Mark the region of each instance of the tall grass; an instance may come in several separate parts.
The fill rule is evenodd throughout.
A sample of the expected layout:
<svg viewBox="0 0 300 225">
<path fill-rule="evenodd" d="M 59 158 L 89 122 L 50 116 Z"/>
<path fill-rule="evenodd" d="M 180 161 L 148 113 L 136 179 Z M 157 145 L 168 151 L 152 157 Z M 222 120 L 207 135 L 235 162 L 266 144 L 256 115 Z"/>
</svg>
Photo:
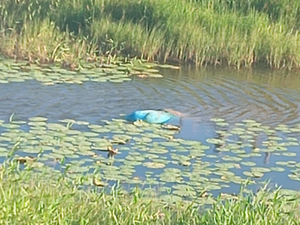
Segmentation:
<svg viewBox="0 0 300 225">
<path fill-rule="evenodd" d="M 246 1 L 216 0 L 185 0 L 181 1 L 165 0 L 131 0 L 127 1 L 109 0 L 37 0 L 33 1 L 3 0 L 0 4 L 0 40 L 3 44 L 0 50 L 8 56 L 33 58 L 42 60 L 69 61 L 87 59 L 114 54 L 117 55 L 136 56 L 152 60 L 166 61 L 171 59 L 183 62 L 191 62 L 199 66 L 204 66 L 208 64 L 241 67 L 250 67 L 256 63 L 264 63 L 273 68 L 300 68 L 299 40 L 300 9 L 300 2 L 295 0 L 290 1 L 250 0 Z M 32 40 L 36 45 L 41 45 L 40 49 L 29 49 Z M 48 35 L 41 34 L 45 31 L 46 27 Z"/>
<path fill-rule="evenodd" d="M 159 200 L 158 196 L 150 196 L 144 191 L 137 188 L 128 192 L 118 186 L 110 187 L 110 190 L 102 190 L 97 187 L 80 187 L 80 181 L 87 177 L 79 177 L 72 182 L 56 171 L 48 169 L 42 169 L 39 173 L 28 166 L 21 171 L 17 162 L 7 161 L 2 164 L 0 172 L 0 224 L 7 224 L 235 224 L 265 224 L 272 225 L 299 224 L 299 196 L 284 196 L 279 189 L 273 192 L 263 189 L 254 194 L 241 191 L 238 196 L 227 200 L 222 200 L 222 197 L 217 198 L 214 204 L 205 208 L 191 202 L 166 203 Z"/>
</svg>

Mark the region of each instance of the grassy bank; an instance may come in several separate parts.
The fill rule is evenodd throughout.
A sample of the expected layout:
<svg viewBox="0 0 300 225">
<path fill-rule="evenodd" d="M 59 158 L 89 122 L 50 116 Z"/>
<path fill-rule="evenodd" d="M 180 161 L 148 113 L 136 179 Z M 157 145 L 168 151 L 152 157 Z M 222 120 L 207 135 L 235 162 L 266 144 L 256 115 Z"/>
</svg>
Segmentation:
<svg viewBox="0 0 300 225">
<path fill-rule="evenodd" d="M 80 189 L 77 182 L 71 182 L 64 179 L 63 175 L 54 174 L 45 171 L 41 173 L 33 172 L 30 168 L 20 171 L 18 164 L 11 162 L 7 162 L 2 165 L 0 173 L 0 220 L 1 224 L 277 224 L 299 224 L 299 196 L 294 198 L 282 196 L 279 190 L 272 193 L 265 190 L 263 190 L 255 194 L 246 195 L 241 193 L 236 197 L 230 200 L 225 200 L 217 199 L 213 205 L 205 209 L 189 202 L 178 202 L 174 204 L 170 204 L 160 201 L 155 197 L 149 197 L 140 190 L 136 189 L 131 192 L 126 192 L 120 188 L 111 188 L 109 192 L 104 192 L 98 187 L 89 187 L 85 190 Z"/>
<path fill-rule="evenodd" d="M 268 0 L 259 1 L 253 0 L 239 2 L 224 0 L 184 0 L 180 1 L 166 0 L 131 0 L 127 1 L 109 0 L 38 0 L 34 1 L 22 0 L 3 0 L 0 4 L 0 51 L 4 54 L 11 57 L 43 61 L 58 61 L 77 62 L 81 60 L 96 60 L 100 56 L 119 56 L 140 57 L 150 60 L 190 62 L 203 67 L 208 64 L 219 65 L 228 65 L 238 67 L 250 67 L 256 63 L 263 63 L 274 68 L 300 68 L 300 44 L 299 33 L 300 15 L 299 10 L 300 2 L 295 0 L 272 1 Z"/>
</svg>

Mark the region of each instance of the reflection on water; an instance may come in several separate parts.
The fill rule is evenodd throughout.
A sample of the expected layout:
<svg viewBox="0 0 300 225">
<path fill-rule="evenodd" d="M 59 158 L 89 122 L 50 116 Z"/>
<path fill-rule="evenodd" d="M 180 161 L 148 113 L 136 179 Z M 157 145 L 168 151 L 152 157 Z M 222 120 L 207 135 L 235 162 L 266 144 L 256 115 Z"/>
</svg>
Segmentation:
<svg viewBox="0 0 300 225">
<path fill-rule="evenodd" d="M 44 86 L 37 82 L 32 81 L 17 83 L 0 84 L 0 119 L 8 120 L 9 116 L 15 112 L 15 119 L 24 120 L 34 116 L 43 116 L 48 118 L 51 123 L 65 118 L 97 124 L 104 120 L 120 117 L 120 114 L 126 114 L 138 109 L 150 109 L 171 108 L 182 112 L 186 115 L 182 120 L 182 128 L 178 137 L 186 139 L 197 140 L 205 143 L 207 138 L 217 137 L 211 118 L 222 118 L 232 125 L 245 119 L 253 119 L 265 125 L 273 127 L 279 124 L 286 124 L 292 126 L 299 124 L 300 76 L 292 72 L 280 71 L 240 71 L 225 69 L 215 69 L 197 70 L 186 68 L 179 71 L 169 70 L 162 71 L 166 78 L 161 79 L 147 79 L 135 78 L 132 82 L 118 83 L 106 83 L 86 82 L 81 85 L 73 84 L 59 84 L 52 86 Z M 263 157 L 252 159 L 260 166 L 276 166 L 276 160 L 286 160 L 280 156 L 266 153 Z M 292 182 L 286 175 L 275 177 L 271 171 L 268 176 L 277 182 L 284 184 L 288 187 L 296 187 L 297 182 Z M 223 157 L 217 149 L 221 146 L 213 145 L 211 150 L 218 156 Z M 257 143 L 253 143 L 253 148 L 260 146 L 262 141 L 258 136 Z M 296 147 L 290 150 L 296 152 Z"/>
</svg>

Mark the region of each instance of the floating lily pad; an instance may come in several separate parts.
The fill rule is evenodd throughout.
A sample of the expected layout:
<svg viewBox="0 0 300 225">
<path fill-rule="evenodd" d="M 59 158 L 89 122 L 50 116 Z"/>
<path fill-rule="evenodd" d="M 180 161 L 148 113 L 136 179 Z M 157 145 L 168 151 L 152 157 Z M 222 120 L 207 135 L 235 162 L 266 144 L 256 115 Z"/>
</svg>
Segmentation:
<svg viewBox="0 0 300 225">
<path fill-rule="evenodd" d="M 210 138 L 205 141 L 212 144 L 219 144 L 220 145 L 225 144 L 225 141 L 220 139 L 212 138 Z"/>
<path fill-rule="evenodd" d="M 44 122 L 48 120 L 48 118 L 42 117 L 33 117 L 29 118 L 30 121 L 37 122 Z"/>
<path fill-rule="evenodd" d="M 242 165 L 247 166 L 251 166 L 249 167 L 256 166 L 256 163 L 254 162 L 241 162 Z"/>
<path fill-rule="evenodd" d="M 164 168 L 166 165 L 162 163 L 154 162 L 147 162 L 143 163 L 143 167 L 144 166 L 148 168 L 156 168 L 154 169 L 159 168 Z"/>
<path fill-rule="evenodd" d="M 210 121 L 217 122 L 224 122 L 225 120 L 226 119 L 218 118 L 211 118 Z"/>
<path fill-rule="evenodd" d="M 279 172 L 283 172 L 286 170 L 284 168 L 280 167 L 270 167 L 271 172 L 272 171 Z"/>
</svg>

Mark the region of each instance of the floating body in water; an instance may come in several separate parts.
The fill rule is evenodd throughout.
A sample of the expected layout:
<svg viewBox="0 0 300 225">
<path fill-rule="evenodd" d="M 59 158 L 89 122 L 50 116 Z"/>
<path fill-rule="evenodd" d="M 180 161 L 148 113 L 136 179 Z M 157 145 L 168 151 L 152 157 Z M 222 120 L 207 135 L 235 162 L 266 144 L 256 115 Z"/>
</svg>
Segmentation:
<svg viewBox="0 0 300 225">
<path fill-rule="evenodd" d="M 138 120 L 142 120 L 149 123 L 162 124 L 167 122 L 174 118 L 179 118 L 183 115 L 179 112 L 171 109 L 165 109 L 161 110 L 137 110 L 130 114 L 126 116 L 126 120 L 133 122 Z"/>
</svg>

